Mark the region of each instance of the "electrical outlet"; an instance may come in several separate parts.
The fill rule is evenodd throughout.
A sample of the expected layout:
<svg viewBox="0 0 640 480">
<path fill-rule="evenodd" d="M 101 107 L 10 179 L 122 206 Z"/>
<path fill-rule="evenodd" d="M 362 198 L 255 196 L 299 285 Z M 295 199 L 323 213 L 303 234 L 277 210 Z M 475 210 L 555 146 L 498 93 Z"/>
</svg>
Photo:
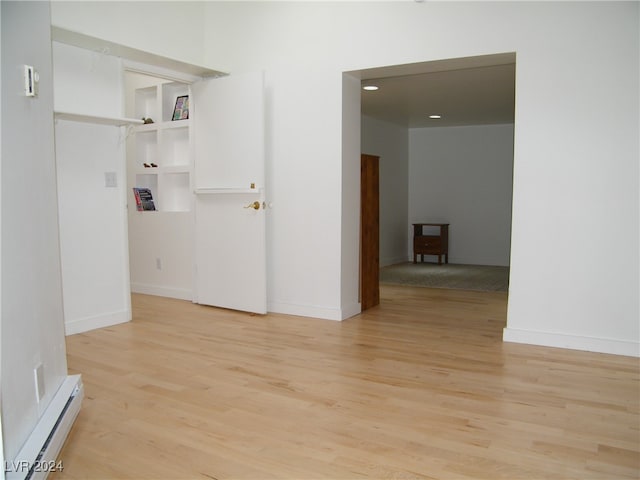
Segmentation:
<svg viewBox="0 0 640 480">
<path fill-rule="evenodd" d="M 43 364 L 39 363 L 34 370 L 34 376 L 36 392 L 36 398 L 39 403 L 45 395 L 45 384 Z"/>
<path fill-rule="evenodd" d="M 38 73 L 33 66 L 28 65 L 24 65 L 24 95 L 28 97 L 37 97 L 38 95 L 39 74 Z"/>
<path fill-rule="evenodd" d="M 158 270 L 162 270 L 161 258 L 160 260 L 160 258 L 156 258 L 156 267 Z"/>
</svg>

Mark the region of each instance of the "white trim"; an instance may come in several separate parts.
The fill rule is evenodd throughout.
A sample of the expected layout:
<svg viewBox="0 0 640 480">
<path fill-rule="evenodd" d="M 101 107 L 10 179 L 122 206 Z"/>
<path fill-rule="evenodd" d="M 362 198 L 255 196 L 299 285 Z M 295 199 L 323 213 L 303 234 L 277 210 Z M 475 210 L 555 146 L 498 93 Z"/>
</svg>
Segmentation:
<svg viewBox="0 0 640 480">
<path fill-rule="evenodd" d="M 384 257 L 380 258 L 380 267 L 382 267 L 404 263 L 411 261 L 412 261 L 412 257 L 395 256 L 397 257 Z"/>
<path fill-rule="evenodd" d="M 259 187 L 260 188 L 252 188 L 238 187 L 234 188 L 230 187 L 228 188 L 198 188 L 194 189 L 194 193 L 197 195 L 222 194 L 251 194 L 255 193 L 259 194 L 263 193 L 263 189 Z"/>
<path fill-rule="evenodd" d="M 511 342 L 536 345 L 594 352 L 619 355 L 636 357 L 640 357 L 640 342 L 627 341 L 555 333 L 524 330 L 509 328 L 504 328 L 503 333 L 503 342 Z"/>
<path fill-rule="evenodd" d="M 161 78 L 172 81 L 190 84 L 203 79 L 203 77 L 181 71 L 174 70 L 167 68 L 131 60 L 123 59 L 123 69 L 126 71 L 155 76 Z"/>
<path fill-rule="evenodd" d="M 308 317 L 327 320 L 342 321 L 361 312 L 360 303 L 351 305 L 347 308 L 336 309 L 309 305 L 302 305 L 278 302 L 270 302 L 267 309 L 271 313 L 275 313 Z"/>
<path fill-rule="evenodd" d="M 154 285 L 135 283 L 131 283 L 131 292 L 150 295 L 159 296 L 192 301 L 194 297 L 193 291 L 189 289 L 179 288 L 173 288 Z"/>
<path fill-rule="evenodd" d="M 122 311 L 81 318 L 65 322 L 65 336 L 81 333 L 92 330 L 128 322 L 132 319 L 131 311 Z"/>
<path fill-rule="evenodd" d="M 342 308 L 342 320 L 344 320 L 352 317 L 361 313 L 362 311 L 361 304 L 362 303 L 358 302 L 350 305 L 344 306 Z"/>
</svg>

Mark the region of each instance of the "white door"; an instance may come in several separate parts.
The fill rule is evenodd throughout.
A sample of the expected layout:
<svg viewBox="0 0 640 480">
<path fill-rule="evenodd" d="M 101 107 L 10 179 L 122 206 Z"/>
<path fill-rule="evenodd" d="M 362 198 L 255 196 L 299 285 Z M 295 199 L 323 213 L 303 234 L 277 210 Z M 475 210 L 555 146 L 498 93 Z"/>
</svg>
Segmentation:
<svg viewBox="0 0 640 480">
<path fill-rule="evenodd" d="M 257 313 L 266 313 L 266 258 L 264 170 L 264 107 L 262 74 L 252 73 L 201 81 L 192 85 L 192 98 L 191 113 L 193 120 L 195 208 L 195 302 L 203 304 Z"/>
</svg>

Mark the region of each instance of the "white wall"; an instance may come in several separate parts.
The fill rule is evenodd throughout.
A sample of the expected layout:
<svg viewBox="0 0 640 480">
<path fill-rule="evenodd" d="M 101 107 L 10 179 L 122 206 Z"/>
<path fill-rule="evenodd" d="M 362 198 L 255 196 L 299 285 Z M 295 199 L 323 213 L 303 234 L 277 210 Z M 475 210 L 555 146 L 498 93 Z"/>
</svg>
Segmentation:
<svg viewBox="0 0 640 480">
<path fill-rule="evenodd" d="M 361 120 L 362 136 L 362 153 L 380 156 L 379 166 L 380 172 L 380 265 L 384 266 L 407 261 L 409 254 L 408 246 L 409 238 L 409 218 L 408 214 L 409 186 L 409 143 L 408 128 L 366 116 L 362 116 Z"/>
<path fill-rule="evenodd" d="M 91 1 L 87 2 L 77 1 L 57 1 L 51 2 L 51 16 L 53 25 L 94 37 L 106 39 L 113 42 L 196 65 L 203 65 L 204 33 L 204 15 L 205 3 L 200 1 Z"/>
<path fill-rule="evenodd" d="M 52 67 L 51 62 L 49 5 L 44 2 L 3 2 L 1 3 L 2 87 L 2 186 L 1 191 L 2 253 L 1 371 L 2 431 L 5 461 L 11 462 L 34 428 L 65 378 L 67 370 L 66 364 L 60 270 L 54 148 Z M 38 98 L 28 98 L 23 95 L 23 69 L 25 64 L 34 66 L 40 76 Z M 34 370 L 40 363 L 43 367 L 44 391 L 42 398 L 38 401 Z"/>
<path fill-rule="evenodd" d="M 412 244 L 412 230 L 410 224 L 427 221 L 450 223 L 450 263 L 509 266 L 513 159 L 513 125 L 500 125 L 410 129 L 364 116 L 362 120 L 362 152 L 380 155 L 380 250 L 381 266 L 402 262 L 411 258 Z"/>
<path fill-rule="evenodd" d="M 267 96 L 267 158 L 271 169 L 267 173 L 267 198 L 273 205 L 267 226 L 268 286 L 268 311 L 335 319 L 342 319 L 342 291 L 344 280 L 342 276 L 342 209 L 341 199 L 343 191 L 342 150 L 342 72 L 327 78 L 326 73 L 294 68 L 265 73 Z M 359 212 L 359 176 L 350 179 L 351 212 Z M 357 277 L 350 284 L 353 297 L 346 302 L 352 306 L 357 303 Z M 351 155 L 350 162 L 359 162 L 359 149 L 350 149 Z M 318 135 L 329 127 L 336 130 L 337 135 Z M 317 107 L 317 98 L 327 98 L 321 109 Z M 360 231 L 356 226 L 350 233 L 358 239 Z M 309 85 L 313 85 L 313 95 L 308 94 Z M 317 76 L 326 79 L 317 85 Z M 287 130 L 288 135 L 275 134 Z M 358 244 L 350 250 L 358 252 Z"/>
<path fill-rule="evenodd" d="M 409 223 L 421 223 L 426 222 L 449 223 L 449 263 L 508 266 L 510 253 L 513 158 L 513 125 L 489 125 L 483 126 L 416 128 L 409 130 Z"/>
<path fill-rule="evenodd" d="M 52 49 L 54 73 L 54 107 L 56 111 L 116 117 L 122 117 L 124 104 L 122 71 L 121 60 L 113 56 L 52 41 Z"/>
<path fill-rule="evenodd" d="M 638 105 L 638 4 L 633 2 L 470 2 L 346 2 L 342 3 L 276 2 L 204 2 L 204 63 L 233 72 L 265 70 L 268 98 L 268 130 L 269 186 L 274 202 L 269 237 L 269 294 L 272 305 L 313 307 L 306 312 L 331 312 L 342 308 L 341 283 L 358 283 L 358 272 L 342 270 L 342 246 L 359 241 L 353 231 L 342 230 L 342 211 L 360 206 L 351 198 L 343 198 L 342 169 L 342 72 L 381 66 L 507 52 L 517 53 L 514 179 L 511 268 L 507 340 L 548 344 L 635 355 L 640 355 L 639 298 Z M 140 47 L 149 37 L 157 41 L 153 47 L 160 53 L 175 52 L 176 39 L 147 21 L 138 6 L 122 6 L 118 19 L 126 13 L 148 28 L 133 28 L 103 16 L 104 7 L 88 2 L 72 12 L 75 6 L 53 5 L 53 23 Z M 190 19 L 182 15 L 179 4 L 162 4 L 164 9 L 174 8 L 175 22 Z M 191 56 L 203 46 L 194 43 L 184 53 Z M 148 12 L 156 5 L 145 1 Z M 594 263 L 598 253 L 604 259 Z"/>
<path fill-rule="evenodd" d="M 193 214 L 184 212 L 134 212 L 135 208 L 131 205 L 129 238 L 131 265 L 131 292 L 193 300 L 193 245 L 194 241 L 193 224 Z M 161 262 L 158 268 L 157 258 Z"/>
<path fill-rule="evenodd" d="M 360 243 L 350 241 L 351 238 L 360 236 L 361 196 L 359 188 L 353 188 L 353 184 L 360 185 L 361 176 L 360 123 L 360 80 L 352 75 L 344 74 L 343 78 L 342 128 L 342 188 L 341 195 L 342 199 L 341 224 L 341 269 L 340 282 L 341 286 L 340 299 L 340 314 L 335 318 L 341 320 L 357 314 L 361 312 L 360 295 L 360 284 L 349 281 L 351 272 L 360 270 Z"/>
<path fill-rule="evenodd" d="M 126 185 L 125 152 L 126 128 L 71 121 L 57 120 L 55 126 L 57 174 L 59 203 L 60 239 L 66 334 L 71 334 L 128 321 L 131 317 L 126 218 Z M 123 87 L 121 59 L 54 42 L 53 51 L 55 107 L 59 111 L 116 117 L 123 117 Z M 116 174 L 117 187 L 106 187 L 105 173 Z"/>
</svg>

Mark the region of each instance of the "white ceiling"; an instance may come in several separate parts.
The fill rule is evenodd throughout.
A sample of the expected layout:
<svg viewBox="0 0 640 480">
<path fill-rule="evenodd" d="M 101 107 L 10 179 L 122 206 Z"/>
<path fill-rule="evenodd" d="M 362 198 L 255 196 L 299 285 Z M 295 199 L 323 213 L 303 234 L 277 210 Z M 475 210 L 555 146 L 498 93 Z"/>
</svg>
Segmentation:
<svg viewBox="0 0 640 480">
<path fill-rule="evenodd" d="M 349 73 L 359 76 L 363 85 L 374 84 L 380 88 L 376 91 L 361 91 L 361 112 L 365 115 L 411 128 L 512 123 L 514 119 L 515 77 L 515 53 L 500 54 L 453 59 L 369 69 Z M 432 114 L 440 114 L 443 118 L 436 120 L 428 118 Z"/>
</svg>

